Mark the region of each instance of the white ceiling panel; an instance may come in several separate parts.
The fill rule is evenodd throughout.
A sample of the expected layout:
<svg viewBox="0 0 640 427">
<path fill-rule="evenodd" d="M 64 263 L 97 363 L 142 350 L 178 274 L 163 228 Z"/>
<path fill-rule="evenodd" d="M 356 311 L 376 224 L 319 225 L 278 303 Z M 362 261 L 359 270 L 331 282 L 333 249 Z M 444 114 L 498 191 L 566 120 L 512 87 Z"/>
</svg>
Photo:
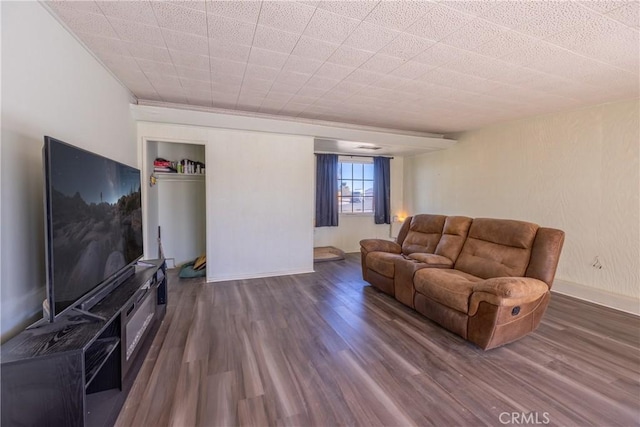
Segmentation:
<svg viewBox="0 0 640 427">
<path fill-rule="evenodd" d="M 305 4 L 289 1 L 262 1 L 258 23 L 264 25 L 275 28 L 296 33 L 302 33 L 307 26 L 316 9 Z"/>
<path fill-rule="evenodd" d="M 456 9 L 462 12 L 472 15 L 480 17 L 484 16 L 489 10 L 497 5 L 498 0 L 484 0 L 480 1 L 476 0 L 438 0 L 438 3 L 450 8 Z"/>
<path fill-rule="evenodd" d="M 164 46 L 172 50 L 181 50 L 186 52 L 204 55 L 209 55 L 209 39 L 192 34 L 163 29 L 161 33 L 164 40 Z"/>
<path fill-rule="evenodd" d="M 302 73 L 290 72 L 280 72 L 276 79 L 274 83 L 274 87 L 271 88 L 272 91 L 278 91 L 278 86 L 283 88 L 287 86 L 291 88 L 295 88 L 294 93 L 296 92 L 310 79 L 311 75 Z"/>
<path fill-rule="evenodd" d="M 440 42 L 454 47 L 471 50 L 498 37 L 508 29 L 481 19 L 475 19 L 468 22 L 468 24 L 449 35 L 443 38 Z"/>
<path fill-rule="evenodd" d="M 69 8 L 60 6 L 60 3 L 56 3 L 56 12 L 59 16 L 71 30 L 77 33 L 85 33 L 104 37 L 117 38 L 118 36 L 122 37 L 122 34 L 117 34 L 107 18 L 102 14 L 86 12 L 82 9 Z"/>
<path fill-rule="evenodd" d="M 224 42 L 212 39 L 208 39 L 208 46 L 210 57 L 230 60 L 244 62 L 247 60 L 252 46 L 250 46 Z"/>
<path fill-rule="evenodd" d="M 204 12 L 206 12 L 206 1 L 204 0 L 183 0 L 185 1 L 177 0 L 171 0 L 171 3 L 180 6 L 193 9 Z"/>
<path fill-rule="evenodd" d="M 207 17 L 205 12 L 190 8 L 186 8 L 169 2 L 151 2 L 159 26 L 165 28 L 206 37 L 207 35 Z"/>
<path fill-rule="evenodd" d="M 414 79 L 418 78 L 423 75 L 428 71 L 437 67 L 427 62 L 419 62 L 411 60 L 406 62 L 391 73 L 394 77 L 408 79 Z"/>
<path fill-rule="evenodd" d="M 210 71 L 210 57 L 206 55 L 200 55 L 194 54 L 187 52 L 175 50 L 170 50 L 170 60 L 175 66 L 206 70 L 206 71 Z"/>
<path fill-rule="evenodd" d="M 209 70 L 196 69 L 192 68 L 175 66 L 175 69 L 178 76 L 185 79 L 197 80 L 208 81 L 210 80 L 210 74 Z"/>
<path fill-rule="evenodd" d="M 124 1 L 99 1 L 94 3 L 98 6 L 98 10 L 108 17 L 129 20 L 131 21 L 148 25 L 157 26 L 156 16 L 150 2 Z M 76 2 L 59 2 L 60 4 L 69 3 L 80 5 L 90 5 L 94 2 L 78 1 Z"/>
<path fill-rule="evenodd" d="M 501 1 L 497 0 L 387 1 L 164 1 L 64 1 L 44 2 L 51 12 L 141 100 L 255 112 L 424 132 L 456 132 L 509 119 L 640 96 L 640 1 Z"/>
<path fill-rule="evenodd" d="M 578 1 L 578 3 L 586 7 L 596 11 L 600 13 L 607 13 L 619 8 L 629 3 L 633 3 L 633 1 L 615 0 L 588 0 L 584 1 Z"/>
<path fill-rule="evenodd" d="M 99 7 L 99 2 L 92 1 L 76 2 L 64 0 L 55 0 L 47 2 L 47 3 L 50 8 L 58 13 L 62 9 L 71 9 L 79 11 L 92 13 L 97 14 L 104 14 L 103 10 Z M 132 11 L 127 14 L 131 14 L 134 12 Z"/>
<path fill-rule="evenodd" d="M 210 81 L 198 80 L 194 80 L 186 78 L 180 78 L 181 84 L 185 90 L 196 91 L 211 92 L 212 86 Z"/>
<path fill-rule="evenodd" d="M 334 87 L 340 81 L 336 80 L 317 76 L 313 76 L 305 82 L 307 87 L 320 89 L 325 91 L 330 89 Z"/>
<path fill-rule="evenodd" d="M 330 43 L 304 36 L 302 35 L 292 53 L 294 55 L 324 62 L 335 52 L 339 45 Z"/>
<path fill-rule="evenodd" d="M 473 16 L 465 14 L 450 8 L 438 4 L 432 8 L 419 20 L 409 27 L 406 31 L 417 36 L 436 41 L 439 41 L 463 27 L 473 20 Z"/>
<path fill-rule="evenodd" d="M 211 74 L 221 74 L 235 76 L 241 78 L 246 68 L 251 67 L 255 67 L 257 66 L 252 64 L 248 66 L 243 62 L 239 62 L 221 59 L 211 59 Z"/>
<path fill-rule="evenodd" d="M 136 58 L 153 60 L 159 62 L 171 62 L 172 60 L 169 51 L 166 47 L 159 47 L 136 42 L 125 42 L 130 55 Z M 187 52 L 179 51 L 174 51 L 183 54 L 188 54 Z"/>
<path fill-rule="evenodd" d="M 341 44 L 358 26 L 360 21 L 341 15 L 335 14 L 322 9 L 317 9 L 314 14 L 303 33 L 305 36 L 338 44 Z"/>
<path fill-rule="evenodd" d="M 397 68 L 405 63 L 406 61 L 402 59 L 395 57 L 382 54 L 377 54 L 372 57 L 360 67 L 360 69 L 379 73 L 386 74 Z"/>
<path fill-rule="evenodd" d="M 253 78 L 263 80 L 275 80 L 280 71 L 279 69 L 270 68 L 268 67 L 251 64 L 247 65 L 244 77 L 246 79 L 251 79 Z M 236 75 L 240 75 L 237 72 Z"/>
<path fill-rule="evenodd" d="M 316 72 L 323 64 L 324 62 L 293 55 L 289 55 L 287 61 L 282 68 L 283 71 L 291 71 L 295 72 L 312 74 Z"/>
<path fill-rule="evenodd" d="M 255 35 L 253 41 L 253 46 L 256 47 L 289 54 L 292 51 L 300 37 L 300 34 L 283 31 L 274 28 L 261 25 L 256 26 Z"/>
<path fill-rule="evenodd" d="M 148 73 L 158 73 L 167 75 L 178 76 L 174 65 L 170 63 L 159 62 L 141 59 L 135 60 L 135 61 L 143 72 Z"/>
<path fill-rule="evenodd" d="M 415 21 L 420 20 L 422 16 L 434 6 L 434 4 L 426 1 L 381 1 L 376 6 L 366 17 L 365 20 L 373 24 L 398 30 L 404 30 Z"/>
<path fill-rule="evenodd" d="M 353 48 L 348 46 L 342 45 L 337 48 L 327 60 L 326 62 L 349 67 L 358 67 L 364 63 L 375 54 L 371 51 L 370 51 Z"/>
<path fill-rule="evenodd" d="M 354 48 L 376 52 L 385 46 L 397 37 L 400 33 L 394 30 L 377 26 L 373 24 L 365 22 L 362 22 L 358 27 L 343 44 Z"/>
<path fill-rule="evenodd" d="M 272 68 L 280 69 L 286 62 L 289 56 L 289 55 L 283 53 L 252 47 L 248 62 L 250 64 L 259 65 Z"/>
<path fill-rule="evenodd" d="M 407 61 L 429 48 L 436 43 L 432 40 L 426 39 L 406 33 L 400 33 L 395 39 L 382 48 L 379 52 L 391 56 L 397 57 Z"/>
<path fill-rule="evenodd" d="M 231 43 L 245 45 L 252 45 L 256 25 L 254 24 L 226 17 L 214 15 L 207 15 L 208 33 L 208 37 L 224 43 Z"/>
<path fill-rule="evenodd" d="M 364 19 L 376 6 L 380 2 L 377 0 L 373 0 L 369 1 L 365 0 L 351 1 L 346 1 L 338 0 L 336 1 L 321 1 L 317 4 L 317 8 L 327 10 L 334 13 L 339 14 L 360 20 Z"/>
<path fill-rule="evenodd" d="M 630 27 L 635 28 L 640 28 L 640 2 L 636 1 L 634 2 L 630 2 L 619 8 L 613 10 L 606 15 L 606 16 L 614 19 Z"/>
<path fill-rule="evenodd" d="M 583 7 L 577 3 L 567 2 L 557 2 L 557 4 L 550 3 L 541 13 L 521 25 L 514 27 L 515 30 L 527 35 L 543 39 L 558 33 L 569 30 L 578 25 L 583 25 L 594 19 L 597 19 L 599 15 L 593 11 Z"/>
<path fill-rule="evenodd" d="M 163 74 L 158 72 L 144 72 L 151 83 L 158 91 L 162 96 L 162 92 L 167 94 L 169 91 L 173 91 L 182 93 L 183 90 L 180 81 L 179 77 L 172 75 Z"/>
<path fill-rule="evenodd" d="M 336 64 L 329 63 L 327 62 L 320 67 L 316 72 L 315 75 L 327 78 L 338 80 L 342 80 L 350 74 L 357 68 L 353 67 L 349 67 Z"/>
<path fill-rule="evenodd" d="M 101 53 L 116 54 L 134 56 L 133 52 L 130 52 L 130 47 L 134 47 L 138 44 L 132 44 L 120 39 L 103 37 L 91 34 L 82 33 L 78 33 L 78 35 L 83 41 L 93 52 L 98 54 Z M 169 61 L 168 54 L 165 48 L 166 55 Z"/>
<path fill-rule="evenodd" d="M 527 22 L 542 16 L 547 11 L 555 5 L 561 5 L 562 1 L 556 2 L 530 1 L 515 1 L 511 2 L 505 1 L 498 1 L 494 6 L 481 15 L 482 18 L 493 23 L 509 28 L 515 28 L 521 26 Z"/>
<path fill-rule="evenodd" d="M 150 45 L 158 47 L 167 47 L 160 28 L 157 26 L 146 25 L 137 23 L 134 21 L 111 18 L 108 19 L 111 28 L 115 30 L 116 36 L 122 40 Z M 94 30 L 90 33 L 97 35 L 101 35 L 99 31 Z M 112 37 L 111 35 L 107 35 L 107 37 Z"/>
<path fill-rule="evenodd" d="M 241 1 L 233 0 L 229 1 L 207 0 L 206 5 L 206 9 L 207 13 L 213 14 L 248 22 L 251 23 L 255 23 L 258 19 L 261 7 L 261 2 L 257 1 Z"/>
</svg>

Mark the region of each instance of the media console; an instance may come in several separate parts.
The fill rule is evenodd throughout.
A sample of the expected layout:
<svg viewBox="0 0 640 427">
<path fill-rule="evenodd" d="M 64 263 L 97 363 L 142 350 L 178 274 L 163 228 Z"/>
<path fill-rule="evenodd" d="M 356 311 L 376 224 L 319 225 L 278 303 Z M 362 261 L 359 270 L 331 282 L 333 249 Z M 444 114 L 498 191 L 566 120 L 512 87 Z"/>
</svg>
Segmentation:
<svg viewBox="0 0 640 427">
<path fill-rule="evenodd" d="M 166 262 L 162 259 L 140 262 L 134 274 L 89 310 L 91 317 L 71 312 L 54 321 L 24 331 L 0 347 L 1 373 L 1 425 L 48 426 L 110 426 L 114 424 L 152 340 L 166 312 L 167 294 Z"/>
</svg>

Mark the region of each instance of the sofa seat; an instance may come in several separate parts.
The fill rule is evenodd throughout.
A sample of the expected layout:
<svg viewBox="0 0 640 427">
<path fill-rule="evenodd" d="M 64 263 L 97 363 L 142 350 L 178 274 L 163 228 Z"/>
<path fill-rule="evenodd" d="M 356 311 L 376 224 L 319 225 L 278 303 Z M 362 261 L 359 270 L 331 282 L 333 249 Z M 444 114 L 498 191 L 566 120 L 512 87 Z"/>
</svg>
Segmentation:
<svg viewBox="0 0 640 427">
<path fill-rule="evenodd" d="M 467 273 L 457 270 L 450 270 L 429 268 L 419 270 L 415 273 L 414 280 L 415 291 L 420 294 L 445 306 L 460 312 L 467 314 L 469 310 L 469 302 L 471 295 L 474 291 L 474 285 L 484 280 Z"/>
<path fill-rule="evenodd" d="M 420 253 L 413 253 L 405 257 L 410 260 L 426 264 L 426 267 L 435 268 L 452 268 L 454 264 L 452 260 L 444 256 L 434 254 Z"/>
</svg>

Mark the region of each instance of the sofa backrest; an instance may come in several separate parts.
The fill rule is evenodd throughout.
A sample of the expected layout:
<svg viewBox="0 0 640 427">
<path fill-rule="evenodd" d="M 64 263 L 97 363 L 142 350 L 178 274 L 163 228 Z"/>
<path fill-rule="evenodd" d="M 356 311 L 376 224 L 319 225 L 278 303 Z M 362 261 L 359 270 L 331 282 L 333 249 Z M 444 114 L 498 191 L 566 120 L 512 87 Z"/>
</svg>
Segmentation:
<svg viewBox="0 0 640 427">
<path fill-rule="evenodd" d="M 539 226 L 528 222 L 512 220 L 480 218 L 475 218 L 472 223 L 466 240 L 454 268 L 484 279 L 495 277 L 523 277 L 527 271 L 535 239 Z"/>
<path fill-rule="evenodd" d="M 447 217 L 442 215 L 419 214 L 412 217 L 407 234 L 402 243 L 402 253 L 406 255 L 417 252 L 424 253 L 434 253 L 442 235 L 443 228 Z"/>
<path fill-rule="evenodd" d="M 408 233 L 411 222 L 413 217 L 412 216 L 408 216 L 404 221 L 398 233 L 398 235 L 396 239 L 396 243 L 397 243 L 402 247 L 404 241 Z"/>
<path fill-rule="evenodd" d="M 446 218 L 441 238 L 435 250 L 435 254 L 447 257 L 455 263 L 462 249 L 468 234 L 470 227 L 472 223 L 472 219 L 464 216 L 450 216 Z"/>
<path fill-rule="evenodd" d="M 525 276 L 535 278 L 544 281 L 551 289 L 559 261 L 560 255 L 564 241 L 565 233 L 561 230 L 542 227 L 538 229 L 532 250 L 531 257 Z"/>
</svg>

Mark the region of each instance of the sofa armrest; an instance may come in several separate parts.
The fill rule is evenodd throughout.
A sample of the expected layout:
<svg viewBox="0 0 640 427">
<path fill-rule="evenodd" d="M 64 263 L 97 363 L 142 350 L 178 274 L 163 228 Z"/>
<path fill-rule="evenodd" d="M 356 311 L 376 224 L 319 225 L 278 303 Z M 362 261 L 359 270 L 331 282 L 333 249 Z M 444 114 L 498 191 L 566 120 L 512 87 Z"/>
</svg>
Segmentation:
<svg viewBox="0 0 640 427">
<path fill-rule="evenodd" d="M 379 239 L 365 239 L 360 241 L 361 248 L 367 252 L 385 252 L 399 254 L 401 253 L 401 247 L 397 243 L 390 241 Z"/>
<path fill-rule="evenodd" d="M 500 297 L 509 298 L 515 298 L 524 297 L 530 295 L 541 295 L 548 290 L 548 285 L 542 281 L 537 279 L 521 277 L 501 277 L 499 278 L 491 278 L 477 283 L 473 288 L 474 292 L 486 292 Z"/>
<path fill-rule="evenodd" d="M 537 279 L 522 277 L 501 277 L 499 278 L 492 278 L 478 282 L 474 286 L 470 299 L 468 315 L 473 316 L 477 311 L 478 307 L 481 302 L 486 302 L 498 306 L 515 306 L 524 304 L 535 301 L 545 294 L 549 292 L 549 288 L 545 282 Z"/>
</svg>

